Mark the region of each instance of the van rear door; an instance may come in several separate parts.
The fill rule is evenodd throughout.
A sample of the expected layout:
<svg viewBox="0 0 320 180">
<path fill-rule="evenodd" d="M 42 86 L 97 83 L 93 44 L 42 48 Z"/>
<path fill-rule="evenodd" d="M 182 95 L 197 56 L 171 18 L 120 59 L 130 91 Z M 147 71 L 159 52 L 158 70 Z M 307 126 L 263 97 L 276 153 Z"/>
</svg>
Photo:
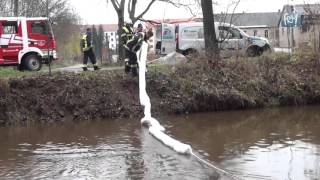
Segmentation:
<svg viewBox="0 0 320 180">
<path fill-rule="evenodd" d="M 22 47 L 21 32 L 19 32 L 18 21 L 3 21 L 2 20 L 0 28 L 1 26 L 0 35 L 1 35 L 0 40 L 0 45 L 1 49 L 0 54 L 1 54 L 0 59 L 3 59 L 3 63 L 6 64 L 14 64 L 18 63 L 18 54 Z"/>
<path fill-rule="evenodd" d="M 174 52 L 175 52 L 176 48 L 175 29 L 175 25 L 173 24 L 162 24 L 161 27 L 161 54 L 168 54 Z"/>
<path fill-rule="evenodd" d="M 195 51 L 199 53 L 203 52 L 205 50 L 204 35 L 204 29 L 202 23 L 185 23 L 179 25 L 178 42 L 178 48 L 176 48 L 184 54 L 189 54 L 190 52 L 188 51 Z"/>
</svg>

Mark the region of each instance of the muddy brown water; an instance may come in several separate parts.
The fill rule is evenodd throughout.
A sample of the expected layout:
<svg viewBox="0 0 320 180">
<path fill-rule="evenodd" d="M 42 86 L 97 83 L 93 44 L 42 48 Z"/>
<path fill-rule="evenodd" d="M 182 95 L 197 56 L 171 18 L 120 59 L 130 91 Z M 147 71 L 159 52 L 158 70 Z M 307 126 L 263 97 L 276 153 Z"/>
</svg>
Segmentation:
<svg viewBox="0 0 320 180">
<path fill-rule="evenodd" d="M 113 120 L 75 123 L 70 122 L 62 124 L 22 127 L 0 127 L 0 179 L 175 179 L 230 179 L 216 171 L 198 162 L 194 157 L 179 155 L 153 138 L 146 129 L 140 126 L 139 119 L 125 120 Z M 320 179 L 320 105 L 311 107 L 287 108 L 258 110 L 223 112 L 178 116 L 162 117 L 158 119 L 166 128 L 168 133 L 183 142 L 191 144 L 196 154 L 217 166 L 245 179 L 295 179 L 299 180 Z"/>
</svg>

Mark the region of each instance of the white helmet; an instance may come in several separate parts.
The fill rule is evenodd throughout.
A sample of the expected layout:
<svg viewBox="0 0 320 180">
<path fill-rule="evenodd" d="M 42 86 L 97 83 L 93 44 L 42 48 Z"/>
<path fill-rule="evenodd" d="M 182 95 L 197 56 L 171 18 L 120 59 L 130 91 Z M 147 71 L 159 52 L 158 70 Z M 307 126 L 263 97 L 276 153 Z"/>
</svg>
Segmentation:
<svg viewBox="0 0 320 180">
<path fill-rule="evenodd" d="M 129 19 L 125 19 L 124 24 L 124 25 L 128 25 L 126 24 L 131 25 L 132 25 L 132 21 Z"/>
</svg>

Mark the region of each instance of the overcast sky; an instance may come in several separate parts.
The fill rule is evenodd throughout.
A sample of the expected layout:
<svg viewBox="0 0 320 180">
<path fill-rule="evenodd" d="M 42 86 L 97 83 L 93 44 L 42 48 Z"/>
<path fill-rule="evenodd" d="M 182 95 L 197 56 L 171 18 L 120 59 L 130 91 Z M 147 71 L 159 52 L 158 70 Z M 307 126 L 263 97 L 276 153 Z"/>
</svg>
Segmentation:
<svg viewBox="0 0 320 180">
<path fill-rule="evenodd" d="M 83 24 L 117 24 L 117 17 L 116 13 L 113 8 L 111 2 L 107 3 L 107 0 L 70 0 L 70 5 L 74 7 L 75 11 L 79 14 L 83 21 Z M 241 1 L 236 10 L 236 12 L 275 12 L 282 8 L 286 4 L 292 4 L 315 3 L 320 3 L 320 0 L 241 0 Z M 173 6 L 164 3 L 156 2 L 152 7 L 148 13 L 144 17 L 144 19 L 154 19 L 177 18 L 188 18 L 193 16 L 189 11 L 184 8 L 177 8 Z M 217 13 L 221 12 L 225 12 L 231 0 L 214 0 L 219 2 L 219 6 L 214 6 L 214 12 Z M 150 0 L 141 0 L 139 5 L 140 9 L 147 6 L 143 2 L 147 2 Z M 197 7 L 193 7 L 195 14 L 201 14 Z M 233 12 L 233 7 L 229 7 L 229 12 Z"/>
</svg>

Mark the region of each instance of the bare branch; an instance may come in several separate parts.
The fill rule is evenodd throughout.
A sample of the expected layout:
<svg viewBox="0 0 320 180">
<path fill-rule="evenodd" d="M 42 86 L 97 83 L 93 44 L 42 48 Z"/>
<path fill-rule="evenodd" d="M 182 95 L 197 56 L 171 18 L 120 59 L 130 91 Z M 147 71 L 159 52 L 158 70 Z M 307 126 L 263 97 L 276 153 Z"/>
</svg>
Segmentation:
<svg viewBox="0 0 320 180">
<path fill-rule="evenodd" d="M 110 0 L 113 6 L 117 12 L 120 10 L 120 5 L 118 1 L 116 0 Z M 108 2 L 108 1 L 107 0 L 107 2 Z"/>
<path fill-rule="evenodd" d="M 130 0 L 128 6 L 129 8 L 131 5 L 131 9 L 128 9 L 128 13 L 130 18 L 132 21 L 133 24 L 136 20 L 135 16 L 134 18 L 136 9 L 137 0 Z"/>
<path fill-rule="evenodd" d="M 195 3 L 187 3 L 183 2 L 182 4 L 179 0 L 159 0 L 157 1 L 167 3 L 172 5 L 173 5 L 173 6 L 178 8 L 182 7 L 188 10 L 189 12 L 192 16 L 196 16 L 195 12 L 194 14 L 194 9 L 192 7 L 196 6 L 200 6 L 199 1 L 195 0 L 193 2 Z"/>
<path fill-rule="evenodd" d="M 128 5 L 128 10 L 129 16 L 130 16 L 130 12 L 132 12 L 132 0 L 129 0 Z M 132 17 L 130 17 L 130 18 L 131 18 Z"/>
<path fill-rule="evenodd" d="M 152 20 L 146 20 L 142 18 L 139 18 L 140 21 L 147 22 L 151 24 L 156 24 L 157 25 L 161 24 L 161 22 L 157 22 Z"/>
<path fill-rule="evenodd" d="M 139 15 L 135 18 L 135 20 L 139 19 L 149 10 L 152 5 L 156 0 L 152 0 L 148 5 L 146 9 Z"/>
</svg>

